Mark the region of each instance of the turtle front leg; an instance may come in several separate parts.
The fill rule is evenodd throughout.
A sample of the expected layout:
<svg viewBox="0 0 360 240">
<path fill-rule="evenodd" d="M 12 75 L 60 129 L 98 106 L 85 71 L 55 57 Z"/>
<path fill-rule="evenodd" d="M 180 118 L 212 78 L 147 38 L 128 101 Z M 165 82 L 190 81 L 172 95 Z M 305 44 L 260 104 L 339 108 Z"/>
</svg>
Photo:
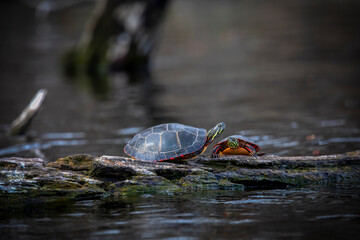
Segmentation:
<svg viewBox="0 0 360 240">
<path fill-rule="evenodd" d="M 220 145 L 216 145 L 213 149 L 212 154 L 211 152 L 210 158 L 219 158 L 220 156 L 220 154 L 219 154 L 222 150 L 222 146 Z"/>
</svg>

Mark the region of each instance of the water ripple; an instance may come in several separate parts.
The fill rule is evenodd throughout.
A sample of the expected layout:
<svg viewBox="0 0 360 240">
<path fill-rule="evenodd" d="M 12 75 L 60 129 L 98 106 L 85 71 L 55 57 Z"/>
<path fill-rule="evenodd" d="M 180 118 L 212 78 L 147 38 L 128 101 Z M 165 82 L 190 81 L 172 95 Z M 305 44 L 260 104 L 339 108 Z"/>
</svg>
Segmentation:
<svg viewBox="0 0 360 240">
<path fill-rule="evenodd" d="M 164 224 L 192 224 L 190 225 L 199 224 L 209 224 L 207 223 L 215 224 L 213 223 L 220 224 L 232 224 L 232 225 L 248 223 L 256 222 L 258 220 L 250 219 L 232 220 L 213 218 L 194 218 L 190 219 L 160 219 L 158 220 Z"/>
<path fill-rule="evenodd" d="M 141 127 L 131 127 L 129 128 L 125 128 L 117 130 L 117 133 L 120 135 L 126 135 L 135 134 L 139 132 L 143 129 L 145 128 Z"/>
<path fill-rule="evenodd" d="M 67 132 L 63 133 L 46 133 L 42 135 L 42 139 L 70 139 L 81 138 L 85 138 L 86 136 L 87 135 L 83 132 Z"/>
<path fill-rule="evenodd" d="M 97 231 L 92 234 L 94 235 L 115 235 L 120 233 L 121 231 L 117 229 L 110 229 L 112 230 Z"/>
<path fill-rule="evenodd" d="M 48 149 L 53 147 L 62 146 L 78 146 L 94 144 L 102 145 L 123 144 L 127 143 L 130 139 L 128 138 L 116 138 L 114 139 L 94 139 L 96 140 L 84 139 L 62 140 L 56 140 L 44 142 L 37 142 L 20 144 L 0 149 L 0 156 L 3 155 L 13 154 L 25 151 L 40 149 Z"/>
<path fill-rule="evenodd" d="M 324 215 L 315 217 L 315 219 L 328 219 L 343 218 L 360 218 L 360 215 L 358 214 L 335 214 L 333 215 Z"/>
<path fill-rule="evenodd" d="M 319 143 L 319 145 L 324 145 L 332 143 L 343 143 L 356 142 L 360 142 L 360 137 L 346 137 L 342 138 L 338 137 L 339 138 L 332 138 L 325 140 L 321 140 L 317 143 Z"/>
</svg>

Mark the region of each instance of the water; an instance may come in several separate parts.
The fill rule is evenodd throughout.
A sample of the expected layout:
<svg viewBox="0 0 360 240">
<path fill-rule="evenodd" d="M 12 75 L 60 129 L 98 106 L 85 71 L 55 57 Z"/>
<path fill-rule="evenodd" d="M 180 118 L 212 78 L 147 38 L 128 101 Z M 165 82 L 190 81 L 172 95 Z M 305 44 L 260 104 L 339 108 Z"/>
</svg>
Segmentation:
<svg viewBox="0 0 360 240">
<path fill-rule="evenodd" d="M 242 134 L 258 143 L 263 152 L 280 155 L 311 155 L 340 153 L 360 149 L 360 71 L 359 65 L 360 45 L 359 17 L 360 5 L 358 1 L 292 1 L 229 1 L 173 1 L 164 24 L 153 64 L 153 80 L 151 90 L 140 84 L 128 84 L 124 75 L 114 75 L 107 81 L 108 87 L 101 91 L 82 79 L 70 81 L 60 73 L 60 59 L 65 50 L 75 45 L 93 6 L 89 2 L 65 8 L 43 15 L 23 3 L 36 1 L 19 1 L 5 1 L 0 4 L 0 69 L 0 156 L 39 156 L 49 161 L 75 153 L 88 153 L 96 155 L 125 155 L 122 150 L 128 140 L 141 129 L 165 122 L 178 122 L 208 129 L 223 121 L 228 125 L 223 137 L 233 134 Z M 225 192 L 164 197 L 145 196 L 129 201 L 87 201 L 62 205 L 38 206 L 1 214 L 0 231 L 9 239 L 47 238 L 110 239 L 117 237 L 125 239 L 228 239 L 232 238 L 257 239 L 282 239 L 355 238 L 359 233 L 359 192 L 356 186 L 351 189 L 302 189 L 258 191 L 241 193 Z M 5 135 L 6 130 L 36 92 L 40 88 L 48 88 L 48 97 L 44 106 L 33 122 L 27 136 L 9 139 Z"/>
<path fill-rule="evenodd" d="M 166 122 L 178 122 L 209 129 L 219 122 L 226 122 L 227 128 L 223 135 L 242 134 L 257 142 L 264 152 L 281 155 L 302 155 L 338 153 L 360 149 L 360 131 L 359 124 L 360 94 L 358 58 L 360 50 L 358 43 L 360 39 L 358 11 L 360 7 L 356 1 L 347 1 L 341 4 L 331 1 L 324 5 L 320 1 L 301 3 L 285 1 L 281 4 L 276 2 L 228 1 L 220 3 L 212 0 L 204 6 L 203 2 L 173 1 L 166 22 L 161 30 L 161 38 L 154 57 L 152 91 L 139 84 L 128 85 L 124 75 L 116 75 L 109 79 L 107 91 L 102 91 L 83 80 L 68 80 L 60 72 L 60 60 L 64 51 L 75 44 L 92 9 L 92 4 L 82 4 L 52 12 L 46 17 L 37 17 L 36 11 L 26 5 L 7 2 L 1 4 L 1 31 L 5 33 L 1 40 L 0 77 L 1 128 L 0 145 L 0 156 L 39 156 L 51 161 L 66 155 L 85 152 L 96 155 L 124 155 L 122 148 L 137 131 L 147 127 Z M 5 131 L 39 88 L 47 88 L 49 92 L 47 100 L 42 110 L 35 119 L 28 134 L 30 138 L 7 139 L 4 135 Z"/>
<path fill-rule="evenodd" d="M 3 239 L 37 239 L 41 238 L 62 239 L 194 239 L 357 239 L 360 232 L 360 210 L 358 206 L 360 194 L 359 189 L 328 188 L 330 189 L 288 189 L 255 191 L 242 193 L 236 192 L 224 192 L 192 194 L 175 197 L 163 197 L 148 195 L 133 200 L 111 202 L 96 200 L 82 201 L 65 205 L 48 206 L 40 208 L 30 207 L 20 212 L 14 212 L 11 217 L 6 216 L 0 223 L 0 227 Z"/>
</svg>

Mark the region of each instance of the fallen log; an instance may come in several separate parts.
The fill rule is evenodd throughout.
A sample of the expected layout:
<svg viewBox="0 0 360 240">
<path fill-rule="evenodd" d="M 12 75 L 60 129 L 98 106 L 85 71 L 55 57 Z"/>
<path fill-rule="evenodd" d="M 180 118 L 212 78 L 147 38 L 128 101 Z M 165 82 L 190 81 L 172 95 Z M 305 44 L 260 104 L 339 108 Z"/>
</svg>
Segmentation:
<svg viewBox="0 0 360 240">
<path fill-rule="evenodd" d="M 141 161 L 119 156 L 106 156 L 96 157 L 85 154 L 72 155 L 47 164 L 41 158 L 21 158 L 13 157 L 0 159 L 0 203 L 3 208 L 31 203 L 60 201 L 113 197 L 135 196 L 139 194 L 179 194 L 191 191 L 208 190 L 225 190 L 240 191 L 255 188 L 281 188 L 294 186 L 325 185 L 339 184 L 348 185 L 360 183 L 360 150 L 343 154 L 318 156 L 301 156 L 293 157 L 271 156 L 264 156 L 257 158 L 246 156 L 232 156 L 216 159 L 201 157 L 185 161 L 180 164 L 172 162 L 155 162 Z"/>
</svg>

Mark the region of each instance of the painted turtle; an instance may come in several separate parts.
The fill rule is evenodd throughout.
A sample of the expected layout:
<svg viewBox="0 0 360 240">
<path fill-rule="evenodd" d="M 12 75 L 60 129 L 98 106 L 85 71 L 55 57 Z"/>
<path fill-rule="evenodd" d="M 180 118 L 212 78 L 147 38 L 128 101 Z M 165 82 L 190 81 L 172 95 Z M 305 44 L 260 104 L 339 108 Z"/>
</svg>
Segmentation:
<svg viewBox="0 0 360 240">
<path fill-rule="evenodd" d="M 177 123 L 166 123 L 149 128 L 135 135 L 124 148 L 124 152 L 133 158 L 141 160 L 156 161 L 175 160 L 186 159 L 195 157 L 204 152 L 208 145 L 213 142 L 215 138 L 221 134 L 225 128 L 225 123 L 219 123 L 213 128 L 207 132 L 205 129 L 193 127 Z"/>
<path fill-rule="evenodd" d="M 256 144 L 245 137 L 241 135 L 232 135 L 222 140 L 213 147 L 213 151 L 212 152 L 211 157 L 216 158 L 220 156 L 221 155 L 251 155 L 255 157 L 259 155 L 263 155 L 263 153 L 259 153 L 260 147 Z"/>
</svg>

